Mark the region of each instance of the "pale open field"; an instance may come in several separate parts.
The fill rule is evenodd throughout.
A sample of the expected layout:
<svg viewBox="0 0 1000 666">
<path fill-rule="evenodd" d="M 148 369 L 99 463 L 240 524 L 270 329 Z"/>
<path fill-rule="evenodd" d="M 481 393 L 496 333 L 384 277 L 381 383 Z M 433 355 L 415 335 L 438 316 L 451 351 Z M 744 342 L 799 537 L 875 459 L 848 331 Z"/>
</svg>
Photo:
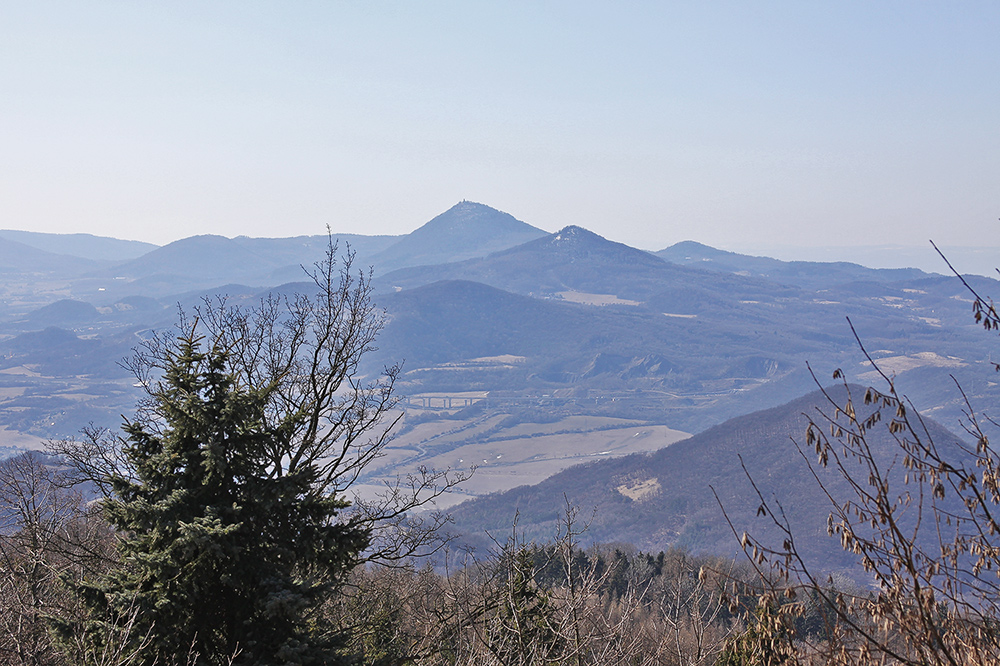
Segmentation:
<svg viewBox="0 0 1000 666">
<path fill-rule="evenodd" d="M 597 294 L 575 291 L 564 291 L 557 294 L 564 300 L 580 304 L 599 306 L 612 305 L 626 305 L 635 306 L 642 304 L 638 301 L 624 299 L 612 294 Z"/>
<path fill-rule="evenodd" d="M 20 449 L 39 450 L 44 449 L 46 443 L 45 439 L 11 430 L 4 426 L 0 426 L 0 446 L 5 447 L 12 447 Z"/>
<path fill-rule="evenodd" d="M 442 420 L 422 424 L 393 441 L 385 451 L 386 455 L 372 466 L 372 472 L 356 488 L 363 497 L 371 497 L 383 487 L 382 481 L 417 470 L 420 465 L 433 469 L 475 470 L 473 476 L 456 491 L 438 500 L 437 507 L 444 508 L 478 495 L 505 490 L 525 484 L 534 484 L 572 465 L 594 460 L 656 450 L 686 438 L 689 434 L 660 425 L 641 425 L 622 419 L 587 416 L 571 416 L 548 424 L 521 423 L 499 431 L 487 432 L 505 418 L 505 414 L 493 414 L 477 420 L 464 421 Z"/>
<path fill-rule="evenodd" d="M 932 352 L 928 351 L 907 355 L 900 355 L 877 358 L 876 362 L 879 368 L 887 375 L 894 375 L 918 368 L 925 367 L 957 368 L 966 365 L 962 359 L 954 357 L 945 357 Z M 871 370 L 857 375 L 859 380 L 870 382 L 877 381 L 880 376 L 879 371 Z M 871 367 L 871 362 L 863 361 L 862 366 Z"/>
</svg>

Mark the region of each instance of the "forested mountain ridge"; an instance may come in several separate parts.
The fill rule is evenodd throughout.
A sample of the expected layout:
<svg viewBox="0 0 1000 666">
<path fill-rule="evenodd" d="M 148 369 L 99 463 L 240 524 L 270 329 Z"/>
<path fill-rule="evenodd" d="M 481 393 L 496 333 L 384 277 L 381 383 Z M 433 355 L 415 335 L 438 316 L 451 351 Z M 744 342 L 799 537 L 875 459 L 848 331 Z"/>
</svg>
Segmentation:
<svg viewBox="0 0 1000 666">
<path fill-rule="evenodd" d="M 374 299 L 388 317 L 376 351 L 361 369 L 370 376 L 387 364 L 404 361 L 397 388 L 407 410 L 391 468 L 379 467 L 373 475 L 405 471 L 425 462 L 464 465 L 475 442 L 507 442 L 493 453 L 491 490 L 538 477 L 515 465 L 506 479 L 502 446 L 523 446 L 535 436 L 560 448 L 560 455 L 533 469 L 557 470 L 584 459 L 606 431 L 612 456 L 657 446 L 655 436 L 626 447 L 620 437 L 633 425 L 695 433 L 733 417 L 786 402 L 816 387 L 805 363 L 823 374 L 839 366 L 862 382 L 872 375 L 845 319 L 849 318 L 873 355 L 907 387 L 915 403 L 948 424 L 955 424 L 963 406 L 948 377 L 956 376 L 975 398 L 997 398 L 998 387 L 982 379 L 990 360 L 988 344 L 968 321 L 969 297 L 957 279 L 913 271 L 880 271 L 852 265 L 779 262 L 686 245 L 679 248 L 690 259 L 675 263 L 571 225 L 551 235 L 479 203 L 461 202 L 405 237 L 334 235 L 342 248 L 356 252 L 354 270 L 374 269 Z M 206 236 L 184 239 L 118 265 L 79 259 L 79 266 L 56 259 L 28 273 L 10 262 L 0 314 L 0 423 L 12 435 L 34 441 L 71 436 L 90 421 L 113 429 L 132 408 L 137 394 L 133 379 L 117 362 L 152 332 L 170 329 L 179 304 L 190 312 L 203 297 L 225 296 L 232 303 L 250 303 L 269 293 L 289 296 L 310 286 L 303 271 L 328 244 L 326 235 L 282 239 Z M 974 278 L 983 293 L 998 293 L 996 280 Z M 588 443 L 572 454 L 573 439 Z"/>
</svg>

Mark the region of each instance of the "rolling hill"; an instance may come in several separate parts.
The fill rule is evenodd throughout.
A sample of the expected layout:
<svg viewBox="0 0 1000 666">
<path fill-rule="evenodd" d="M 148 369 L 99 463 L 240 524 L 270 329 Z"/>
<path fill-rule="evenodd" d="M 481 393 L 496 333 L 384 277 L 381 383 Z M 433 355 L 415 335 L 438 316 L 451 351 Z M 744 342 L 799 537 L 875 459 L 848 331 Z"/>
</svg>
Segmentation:
<svg viewBox="0 0 1000 666">
<path fill-rule="evenodd" d="M 199 235 L 176 241 L 156 249 L 134 260 L 114 267 L 111 271 L 114 275 L 132 279 L 162 275 L 175 276 L 178 281 L 213 280 L 221 282 L 241 280 L 268 272 L 277 266 L 270 258 L 246 247 L 244 243 L 218 235 Z"/>
<path fill-rule="evenodd" d="M 104 262 L 121 262 L 136 258 L 156 249 L 156 245 L 140 241 L 132 241 L 81 233 L 67 234 L 45 233 L 14 230 L 0 230 L 0 238 L 14 241 L 46 252 Z"/>
<path fill-rule="evenodd" d="M 777 283 L 793 285 L 810 289 L 823 289 L 837 284 L 860 281 L 872 281 L 884 283 L 908 281 L 929 277 L 927 273 L 915 268 L 885 269 L 874 269 L 848 262 L 783 261 L 766 257 L 750 256 L 721 250 L 692 241 L 683 241 L 653 254 L 672 263 L 700 268 L 706 270 L 760 277 Z"/>
<path fill-rule="evenodd" d="M 822 372 L 837 367 L 868 373 L 847 317 L 878 358 L 891 359 L 900 374 L 915 371 L 928 375 L 952 373 L 992 396 L 997 390 L 977 380 L 986 366 L 988 341 L 969 322 L 965 290 L 955 279 L 918 273 L 915 280 L 831 282 L 819 291 L 759 278 L 677 265 L 573 226 L 556 233 L 485 257 L 456 263 L 403 269 L 377 279 L 378 301 L 391 315 L 383 340 L 383 363 L 392 353 L 408 362 L 403 390 L 415 392 L 495 389 L 535 391 L 632 392 L 620 405 L 644 403 L 644 418 L 659 417 L 672 426 L 693 432 L 736 415 L 789 400 L 809 387 L 807 361 Z M 945 400 L 939 388 L 944 382 L 921 381 L 912 394 L 922 407 L 943 409 L 941 417 L 954 424 L 961 412 L 958 393 Z M 467 363 L 470 359 L 500 354 L 524 356 L 526 362 L 501 371 Z M 849 272 L 832 271 L 841 277 L 880 276 L 883 272 Z M 980 287 L 988 294 L 996 283 L 984 278 Z M 944 336 L 943 322 L 958 322 Z M 511 292 L 525 297 L 521 302 L 508 297 Z"/>
<path fill-rule="evenodd" d="M 487 206 L 464 201 L 405 237 L 343 236 L 358 252 L 359 269 L 377 255 L 388 261 L 445 263 L 413 265 L 376 276 L 374 301 L 386 310 L 387 325 L 363 371 L 370 375 L 388 363 L 405 361 L 397 390 L 412 405 L 422 405 L 420 419 L 463 434 L 464 447 L 481 422 L 574 422 L 577 416 L 696 433 L 736 416 L 787 402 L 814 386 L 807 363 L 824 375 L 839 366 L 859 381 L 875 381 L 875 373 L 862 354 L 846 320 L 848 316 L 869 351 L 921 407 L 950 426 L 956 423 L 964 405 L 950 378 L 957 378 L 975 402 L 986 405 L 1000 398 L 1000 386 L 991 380 L 991 340 L 969 320 L 969 297 L 956 279 L 908 271 L 877 271 L 860 267 L 740 257 L 702 246 L 685 248 L 686 266 L 570 226 L 550 235 Z M 205 295 L 227 294 L 232 302 L 249 303 L 269 292 L 287 297 L 304 288 L 300 266 L 327 246 L 325 235 L 285 239 L 202 236 L 173 243 L 113 268 L 88 269 L 81 278 L 55 271 L 78 261 L 89 268 L 101 264 L 48 254 L 50 273 L 37 264 L 8 274 L 0 305 L 0 346 L 11 362 L 0 374 L 0 426 L 14 424 L 37 436 L 71 436 L 91 419 L 112 427 L 133 408 L 136 392 L 115 362 L 154 330 L 170 329 L 178 303 L 190 311 Z M 984 294 L 999 294 L 998 282 L 983 278 L 975 284 Z M 76 407 L 56 409 L 40 398 L 54 395 Z M 585 439 L 596 436 L 585 428 L 569 429 Z M 66 330 L 62 338 L 44 332 L 48 326 Z M 42 252 L 25 246 L 13 254 Z"/>
<path fill-rule="evenodd" d="M 806 462 L 815 458 L 811 451 L 802 457 L 791 440 L 803 441 L 808 414 L 817 414 L 817 406 L 828 404 L 819 390 L 777 407 L 740 416 L 650 454 L 639 454 L 575 466 L 532 486 L 526 486 L 468 501 L 453 508 L 454 528 L 470 544 L 485 547 L 490 542 L 485 534 L 504 534 L 517 514 L 517 529 L 528 540 L 548 541 L 555 535 L 566 503 L 578 507 L 589 525 L 580 542 L 630 543 L 649 553 L 676 546 L 713 554 L 739 553 L 740 545 L 727 520 L 779 546 L 783 537 L 766 517 L 756 515 L 760 502 L 747 477 L 748 472 L 766 499 L 783 508 L 808 562 L 827 570 L 847 570 L 856 562 L 840 548 L 839 541 L 825 535 L 830 502 L 820 490 Z M 868 434 L 877 458 L 886 468 L 898 453 L 885 423 Z M 834 497 L 846 499 L 851 490 L 832 470 L 819 469 L 818 473 Z M 947 448 L 957 438 L 931 420 L 927 427 L 939 446 Z M 845 389 L 840 385 L 829 390 L 836 397 L 843 397 Z M 864 388 L 851 386 L 858 405 Z M 901 489 L 902 473 L 892 476 Z"/>
<path fill-rule="evenodd" d="M 7 276 L 25 273 L 36 277 L 47 273 L 51 273 L 60 278 L 74 277 L 100 266 L 96 261 L 79 257 L 59 254 L 36 248 L 26 244 L 0 236 L 0 273 Z"/>
</svg>

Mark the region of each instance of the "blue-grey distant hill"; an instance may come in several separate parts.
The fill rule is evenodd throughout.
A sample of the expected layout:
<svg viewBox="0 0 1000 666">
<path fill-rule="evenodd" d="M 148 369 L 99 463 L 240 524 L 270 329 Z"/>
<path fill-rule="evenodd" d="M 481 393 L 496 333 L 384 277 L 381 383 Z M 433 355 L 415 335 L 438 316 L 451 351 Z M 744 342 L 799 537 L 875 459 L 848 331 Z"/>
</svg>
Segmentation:
<svg viewBox="0 0 1000 666">
<path fill-rule="evenodd" d="M 916 403 L 952 423 L 963 407 L 948 375 L 958 378 L 977 401 L 1000 400 L 1000 387 L 990 381 L 990 342 L 969 318 L 970 296 L 956 279 L 916 272 L 878 271 L 852 265 L 787 262 L 722 253 L 705 246 L 679 246 L 683 256 L 676 263 L 571 225 L 550 235 L 482 204 L 462 202 L 406 237 L 337 236 L 343 250 L 349 242 L 360 270 L 380 255 L 386 263 L 376 265 L 376 304 L 387 309 L 387 326 L 365 371 L 378 372 L 383 364 L 406 361 L 397 388 L 405 394 L 499 391 L 528 400 L 562 400 L 560 409 L 645 420 L 694 432 L 730 417 L 790 399 L 811 385 L 806 361 L 824 373 L 839 365 L 859 375 L 870 372 L 847 324 L 848 315 L 870 350 L 902 381 L 915 378 L 909 390 Z M 22 338 L 8 373 L 0 376 L 0 389 L 35 393 L 69 391 L 79 400 L 121 400 L 110 408 L 115 414 L 129 413 L 131 394 L 93 388 L 113 379 L 89 359 L 73 366 L 70 353 L 107 349 L 86 340 L 111 340 L 125 350 L 174 322 L 178 303 L 189 311 L 205 296 L 226 294 L 232 303 L 251 303 L 268 291 L 286 295 L 310 287 L 301 269 L 321 257 L 329 239 L 324 235 L 274 239 L 206 235 L 183 239 L 116 266 L 42 251 L 0 237 L 0 259 L 8 259 L 0 308 L 0 341 L 57 326 L 84 342 L 60 345 L 66 369 L 94 368 L 93 375 L 60 374 L 41 337 Z M 80 426 L 40 406 L 31 423 L 47 424 L 44 436 L 69 436 Z M 982 277 L 974 284 L 986 295 L 1000 294 L 999 283 Z M 0 400 L 0 421 L 27 416 Z M 424 263 L 384 273 L 391 261 Z M 33 376 L 41 366 L 53 376 Z M 489 360 L 516 356 L 513 362 Z"/>
<path fill-rule="evenodd" d="M 240 236 L 233 239 L 235 243 L 265 260 L 269 266 L 273 266 L 264 277 L 264 281 L 258 283 L 271 285 L 300 280 L 306 276 L 302 268 L 311 269 L 313 264 L 324 257 L 330 238 L 324 235 L 302 236 L 287 238 L 255 238 Z M 342 256 L 349 251 L 355 255 L 355 268 L 366 269 L 371 265 L 373 256 L 399 240 L 399 236 L 384 235 L 374 236 L 338 233 L 333 236 L 338 255 Z"/>
<path fill-rule="evenodd" d="M 232 239 L 215 235 L 201 235 L 178 240 L 107 270 L 102 274 L 108 278 L 120 278 L 120 282 L 103 285 L 109 296 L 124 294 L 152 294 L 157 296 L 206 288 L 226 282 L 238 282 L 262 287 L 300 280 L 305 277 L 303 266 L 307 269 L 323 257 L 329 240 L 326 235 L 304 236 L 289 238 L 253 238 L 242 236 Z M 409 234 L 402 236 L 368 236 L 353 234 L 333 234 L 340 256 L 349 251 L 355 255 L 354 268 L 382 273 L 404 266 L 458 261 L 514 246 L 547 233 L 517 220 L 510 215 L 481 204 L 461 202 Z"/>
<path fill-rule="evenodd" d="M 727 417 L 767 405 L 800 393 L 811 384 L 802 359 L 809 356 L 839 360 L 837 343 L 847 343 L 847 336 L 835 340 L 803 340 L 801 327 L 772 337 L 770 322 L 749 334 L 732 320 L 670 317 L 638 308 L 594 307 L 551 299 L 535 299 L 474 282 L 455 279 L 377 297 L 379 305 L 386 308 L 390 319 L 380 340 L 380 353 L 371 360 L 370 372 L 391 359 L 404 359 L 403 392 L 455 392 L 467 390 L 520 391 L 571 396 L 601 414 L 667 422 L 685 430 L 697 430 Z M 476 363 L 471 360 L 511 355 L 524 360 L 513 364 Z M 766 383 L 768 390 L 755 390 Z"/>
<path fill-rule="evenodd" d="M 17 241 L 0 237 L 0 274 L 12 274 L 21 273 L 33 276 L 52 274 L 61 278 L 74 277 L 96 268 L 101 264 L 93 260 L 74 256 L 58 254 L 33 247 Z"/>
<path fill-rule="evenodd" d="M 406 235 L 384 250 L 372 256 L 371 260 L 377 272 L 382 273 L 399 268 L 453 262 L 483 256 L 521 244 L 546 235 L 547 232 L 520 221 L 509 214 L 479 203 L 463 201 Z"/>
<path fill-rule="evenodd" d="M 731 304 L 738 300 L 769 299 L 795 293 L 795 289 L 756 278 L 712 272 L 673 264 L 644 251 L 611 241 L 578 226 L 569 226 L 557 232 L 485 257 L 456 263 L 401 269 L 379 278 L 376 283 L 380 291 L 411 288 L 441 280 L 455 279 L 476 281 L 509 291 L 535 297 L 586 300 L 586 294 L 612 296 L 621 301 L 632 301 L 668 313 L 689 314 L 719 306 L 718 295 L 723 293 Z"/>
<path fill-rule="evenodd" d="M 969 324 L 967 293 L 956 279 L 919 273 L 916 280 L 832 282 L 821 291 L 746 275 L 674 264 L 575 227 L 485 257 L 456 263 L 401 269 L 377 279 L 379 303 L 391 316 L 380 346 L 381 361 L 406 358 L 405 390 L 413 392 L 503 389 L 545 393 L 582 391 L 581 395 L 630 391 L 631 417 L 664 417 L 677 427 L 693 432 L 734 415 L 790 399 L 810 385 L 806 362 L 824 371 L 842 365 L 857 366 L 863 358 L 847 322 L 847 317 L 878 356 L 895 358 L 893 372 L 945 377 L 950 373 L 991 396 L 997 390 L 981 380 L 987 351 L 982 333 Z M 911 392 L 918 405 L 940 407 L 954 418 L 960 412 L 959 394 L 944 395 L 953 382 L 922 380 Z M 472 358 L 506 355 L 525 356 L 525 362 L 502 369 L 467 363 Z M 997 282 L 981 278 L 982 292 L 994 293 Z"/>
<path fill-rule="evenodd" d="M 156 249 L 157 245 L 139 241 L 125 240 L 82 233 L 64 234 L 35 232 L 16 230 L 0 230 L 0 238 L 15 241 L 34 248 L 55 254 L 67 255 L 97 261 L 121 262 L 136 258 Z"/>
<path fill-rule="evenodd" d="M 324 256 L 330 239 L 327 235 L 286 238 L 260 238 L 238 237 L 232 239 L 216 235 L 200 235 L 179 240 L 158 248 L 138 258 L 103 271 L 102 275 L 109 281 L 104 285 L 109 297 L 130 294 L 161 296 L 213 287 L 222 284 L 236 282 L 261 287 L 304 279 L 305 271 Z M 365 259 L 394 240 L 391 236 L 366 236 L 342 234 L 333 237 L 340 255 L 349 251 L 356 254 L 356 266 L 362 269 L 366 266 Z"/>
<path fill-rule="evenodd" d="M 42 328 L 52 326 L 71 327 L 89 323 L 98 320 L 101 315 L 92 304 L 70 299 L 64 299 L 54 303 L 44 306 L 28 314 L 24 320 L 25 325 Z"/>
<path fill-rule="evenodd" d="M 130 279 L 149 277 L 157 275 L 175 275 L 180 280 L 190 281 L 217 280 L 222 282 L 239 281 L 268 272 L 274 268 L 274 263 L 269 257 L 246 247 L 243 243 L 218 235 L 198 235 L 175 241 L 152 251 L 133 261 L 116 266 L 112 271 L 114 275 Z"/>
<path fill-rule="evenodd" d="M 0 367 L 13 367 L 27 361 L 35 368 L 42 372 L 49 373 L 65 372 L 75 374 L 87 374 L 95 372 L 123 374 L 123 370 L 116 365 L 122 355 L 119 349 L 106 353 L 113 348 L 104 341 L 96 339 L 82 339 L 69 330 L 53 326 L 49 326 L 41 330 L 21 334 L 11 339 L 0 342 Z"/>
<path fill-rule="evenodd" d="M 676 264 L 696 267 L 706 270 L 747 275 L 764 278 L 778 283 L 789 284 L 812 289 L 823 289 L 836 284 L 857 281 L 897 282 L 922 278 L 931 275 L 915 268 L 875 269 L 847 262 L 783 261 L 767 257 L 750 256 L 717 249 L 694 241 L 684 241 L 654 253 L 659 257 Z"/>
</svg>

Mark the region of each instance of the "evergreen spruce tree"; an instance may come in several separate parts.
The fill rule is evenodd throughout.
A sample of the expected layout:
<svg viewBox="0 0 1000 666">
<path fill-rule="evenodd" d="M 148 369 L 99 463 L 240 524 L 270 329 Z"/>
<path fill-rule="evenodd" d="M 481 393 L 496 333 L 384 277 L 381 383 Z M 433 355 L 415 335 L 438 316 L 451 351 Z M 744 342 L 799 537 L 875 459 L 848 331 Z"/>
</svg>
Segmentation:
<svg viewBox="0 0 1000 666">
<path fill-rule="evenodd" d="M 286 421 L 270 426 L 264 412 L 276 384 L 259 387 L 243 386 L 227 370 L 226 352 L 218 349 L 201 350 L 202 341 L 192 335 L 180 339 L 175 351 L 167 355 L 163 377 L 152 395 L 163 421 L 158 428 L 142 422 L 127 422 L 124 454 L 135 469 L 135 478 L 113 477 L 114 497 L 106 502 L 106 516 L 124 536 L 121 549 L 125 565 L 95 590 L 115 615 L 135 611 L 131 635 L 140 647 L 143 664 L 224 664 L 234 657 L 237 664 L 338 664 L 338 637 L 327 635 L 313 620 L 319 605 L 334 590 L 367 542 L 367 531 L 361 526 L 336 521 L 346 502 L 316 490 L 315 466 L 298 467 L 288 474 L 275 474 L 268 457 L 299 424 Z M 303 418 L 301 413 L 288 415 L 289 419 Z"/>
<path fill-rule="evenodd" d="M 426 469 L 387 489 L 381 497 L 349 504 L 343 499 L 369 463 L 381 455 L 394 422 L 383 423 L 395 404 L 394 385 L 400 367 L 392 366 L 367 381 L 358 378 L 361 360 L 373 347 L 385 317 L 372 303 L 370 274 L 352 274 L 350 251 L 339 265 L 334 242 L 310 275 L 316 287 L 286 298 L 270 295 L 251 308 L 228 304 L 225 298 L 206 299 L 190 323 L 182 312 L 177 335 L 158 335 L 146 340 L 127 364 L 148 394 L 121 436 L 101 429 L 87 429 L 82 439 L 50 443 L 50 448 L 74 470 L 75 478 L 101 491 L 106 517 L 119 532 L 121 563 L 107 576 L 75 586 L 91 612 L 88 618 L 56 627 L 65 648 L 82 662 L 107 662 L 106 654 L 136 654 L 140 664 L 335 664 L 342 661 L 339 637 L 326 630 L 318 615 L 324 602 L 341 587 L 349 570 L 360 562 L 397 560 L 438 547 L 443 516 L 413 516 L 412 511 L 466 478 Z"/>
</svg>

